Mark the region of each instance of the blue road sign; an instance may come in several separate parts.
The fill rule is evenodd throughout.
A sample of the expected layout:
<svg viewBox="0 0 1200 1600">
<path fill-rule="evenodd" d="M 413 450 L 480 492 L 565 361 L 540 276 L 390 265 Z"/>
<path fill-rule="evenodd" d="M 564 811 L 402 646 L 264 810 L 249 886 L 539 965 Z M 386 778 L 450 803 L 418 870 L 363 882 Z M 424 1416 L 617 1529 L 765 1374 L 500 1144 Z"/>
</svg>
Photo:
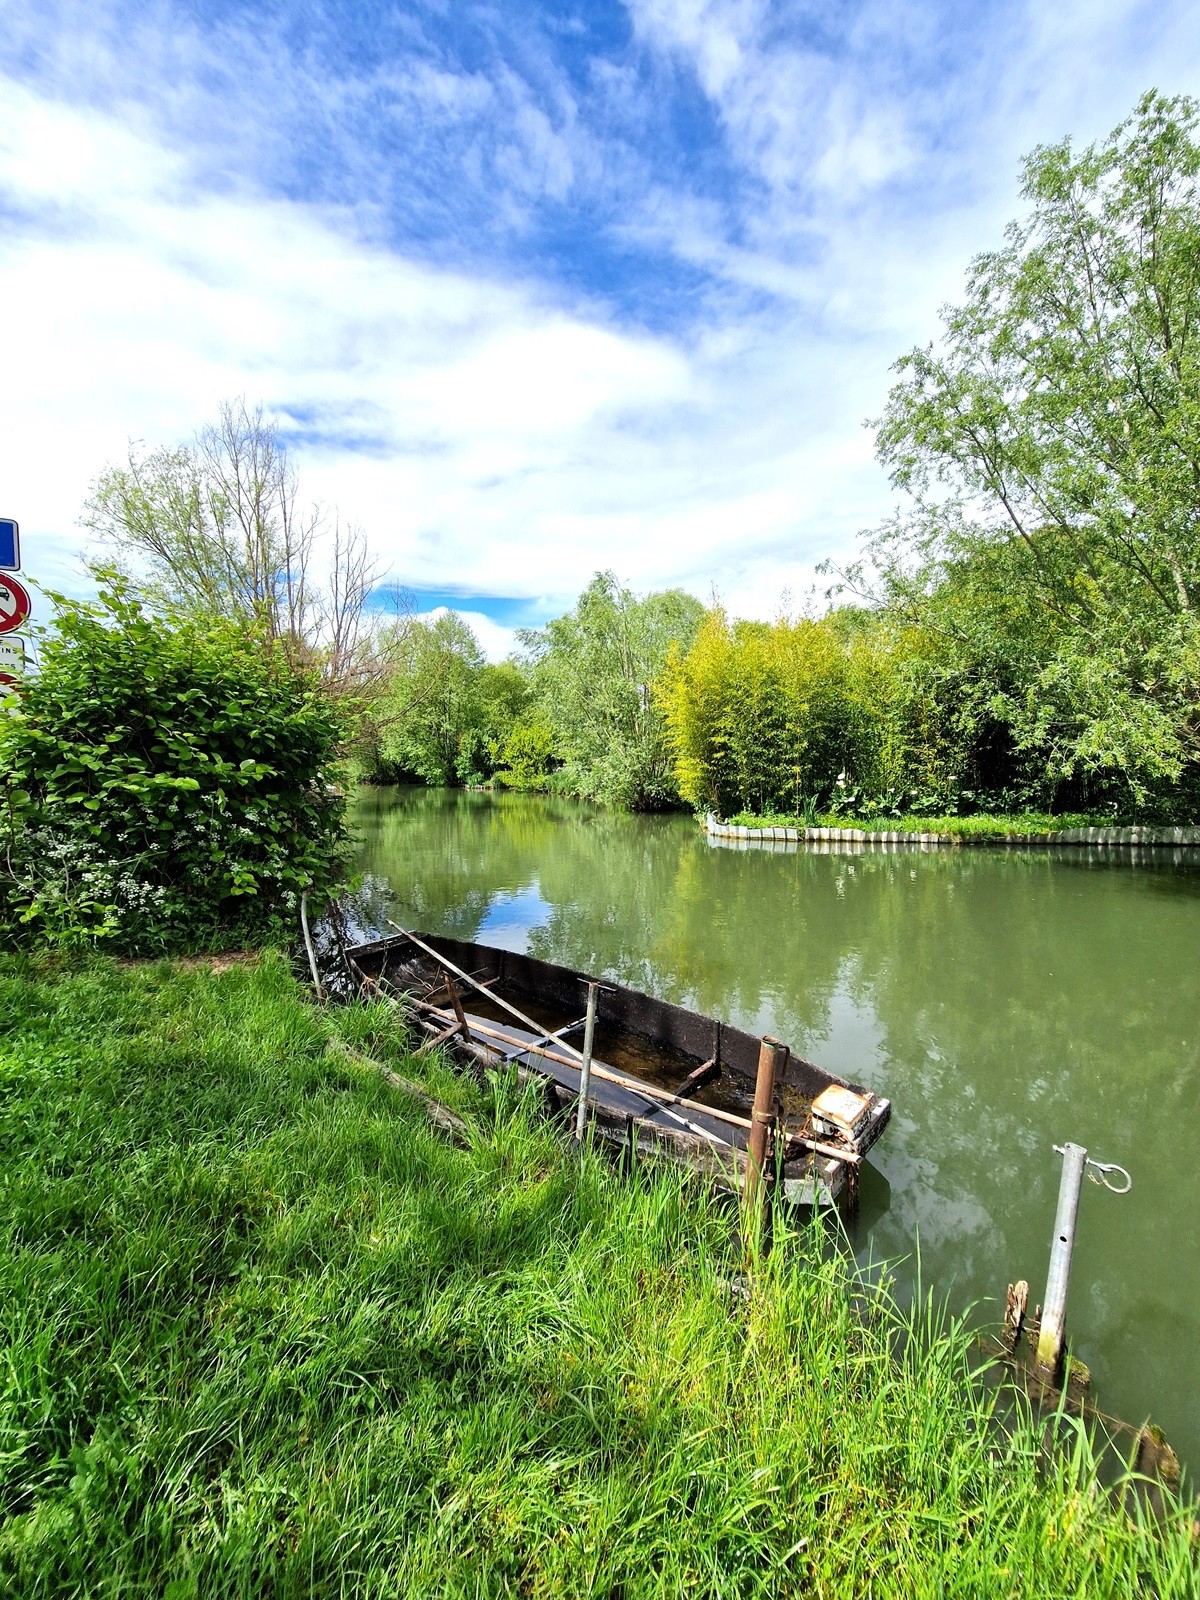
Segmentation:
<svg viewBox="0 0 1200 1600">
<path fill-rule="evenodd" d="M 0 518 L 0 570 L 17 570 L 21 567 L 20 556 L 19 529 L 16 520 Z"/>
</svg>

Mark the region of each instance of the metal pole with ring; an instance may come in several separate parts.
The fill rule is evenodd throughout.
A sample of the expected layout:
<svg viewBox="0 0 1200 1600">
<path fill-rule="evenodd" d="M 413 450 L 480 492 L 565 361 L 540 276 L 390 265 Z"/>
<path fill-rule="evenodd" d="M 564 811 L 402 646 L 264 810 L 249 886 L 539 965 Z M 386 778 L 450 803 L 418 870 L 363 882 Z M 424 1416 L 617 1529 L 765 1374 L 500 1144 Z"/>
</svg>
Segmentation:
<svg viewBox="0 0 1200 1600">
<path fill-rule="evenodd" d="M 1102 1163 L 1090 1159 L 1085 1148 L 1072 1143 L 1052 1147 L 1063 1159 L 1054 1235 L 1037 1349 L 1037 1365 L 1044 1380 L 1056 1386 L 1060 1380 L 1065 1339 L 1065 1313 L 1081 1186 L 1085 1169 L 1092 1168 L 1091 1179 L 1117 1194 L 1129 1193 L 1133 1181 L 1125 1169 L 1114 1163 Z M 1111 1174 L 1119 1174 L 1124 1184 L 1109 1182 Z"/>
</svg>

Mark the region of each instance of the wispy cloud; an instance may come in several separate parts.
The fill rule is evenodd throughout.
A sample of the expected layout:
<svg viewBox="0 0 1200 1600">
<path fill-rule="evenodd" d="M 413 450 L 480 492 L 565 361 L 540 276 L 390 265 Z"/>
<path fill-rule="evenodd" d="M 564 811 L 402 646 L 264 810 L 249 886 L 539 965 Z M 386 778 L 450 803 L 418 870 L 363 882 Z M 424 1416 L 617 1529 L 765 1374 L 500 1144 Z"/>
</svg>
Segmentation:
<svg viewBox="0 0 1200 1600">
<path fill-rule="evenodd" d="M 937 303 L 956 293 L 967 257 L 994 242 L 1015 204 L 1017 157 L 1038 140 L 1102 134 L 1147 86 L 1200 89 L 1200 45 L 1184 3 L 1040 7 L 860 4 L 835 10 L 744 0 L 597 0 L 572 15 L 530 4 L 354 8 L 10 0 L 0 25 L 0 328 L 7 380 L 0 388 L 0 511 L 22 517 L 33 569 L 64 583 L 82 540 L 75 523 L 89 480 L 133 438 L 186 438 L 230 394 L 264 400 L 290 437 L 309 489 L 367 527 L 397 580 L 421 589 L 567 603 L 596 567 L 611 566 L 636 585 L 717 586 L 737 609 L 771 611 L 783 587 L 802 595 L 821 556 L 840 554 L 891 502 L 861 420 L 881 408 L 892 358 L 935 332 Z"/>
</svg>

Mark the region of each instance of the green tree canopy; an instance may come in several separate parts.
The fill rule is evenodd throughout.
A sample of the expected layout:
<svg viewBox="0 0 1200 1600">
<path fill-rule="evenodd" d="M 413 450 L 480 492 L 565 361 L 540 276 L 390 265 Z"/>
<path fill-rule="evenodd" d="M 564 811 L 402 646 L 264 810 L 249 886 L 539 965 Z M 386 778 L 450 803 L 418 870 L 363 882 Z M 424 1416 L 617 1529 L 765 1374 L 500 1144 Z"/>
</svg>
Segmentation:
<svg viewBox="0 0 1200 1600">
<path fill-rule="evenodd" d="M 567 786 L 578 793 L 610 803 L 644 810 L 679 802 L 663 717 L 652 690 L 673 645 L 688 647 L 705 615 L 701 603 L 680 590 L 663 591 L 638 598 L 608 572 L 595 575 L 572 611 L 537 630 L 526 630 L 520 635 L 533 666 L 537 698 L 546 722 L 553 728 Z"/>
<path fill-rule="evenodd" d="M 1036 149 L 1025 162 L 1022 191 L 1031 211 L 1009 227 L 1003 247 L 972 262 L 964 303 L 945 310 L 942 342 L 904 356 L 877 434 L 878 454 L 897 484 L 913 496 L 915 507 L 877 535 L 872 549 L 888 598 L 914 611 L 950 577 L 962 602 L 926 619 L 963 654 L 995 673 L 985 700 L 1011 724 L 1018 748 L 1036 752 L 1061 777 L 1118 771 L 1139 795 L 1156 782 L 1173 781 L 1200 757 L 1200 148 L 1200 105 L 1151 93 L 1107 140 L 1077 152 L 1068 141 Z"/>
<path fill-rule="evenodd" d="M 396 625 L 384 646 L 391 666 L 388 686 L 377 713 L 382 726 L 381 748 L 384 761 L 399 774 L 415 777 L 433 785 L 454 782 L 464 743 L 472 733 L 482 733 L 485 720 L 485 659 L 472 629 L 456 612 L 448 611 L 431 619 L 413 618 Z"/>
</svg>

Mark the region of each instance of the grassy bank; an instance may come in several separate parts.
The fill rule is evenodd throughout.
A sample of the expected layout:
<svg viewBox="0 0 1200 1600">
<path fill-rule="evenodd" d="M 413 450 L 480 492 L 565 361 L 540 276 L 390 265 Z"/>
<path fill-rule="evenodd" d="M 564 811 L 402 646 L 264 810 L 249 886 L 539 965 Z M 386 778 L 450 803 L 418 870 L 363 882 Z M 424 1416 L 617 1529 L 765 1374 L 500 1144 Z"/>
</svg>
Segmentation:
<svg viewBox="0 0 1200 1600">
<path fill-rule="evenodd" d="M 1045 834 L 1080 828 L 1129 826 L 1133 824 L 1116 822 L 1112 816 L 1026 812 L 1006 814 L 919 816 L 908 814 L 896 817 L 883 815 L 864 818 L 829 812 L 806 816 L 771 812 L 763 813 L 742 812 L 727 819 L 732 825 L 751 828 L 802 827 L 840 828 L 867 832 L 892 831 L 941 834 L 977 840 L 1000 839 L 1016 834 Z"/>
<path fill-rule="evenodd" d="M 1096 1486 L 1084 1447 L 1043 1469 L 1032 1429 L 999 1443 L 968 1380 L 969 1339 L 930 1317 L 905 1344 L 897 1315 L 813 1234 L 785 1240 L 762 1269 L 748 1302 L 728 1293 L 737 1258 L 725 1220 L 670 1177 L 621 1179 L 597 1158 L 578 1162 L 504 1086 L 481 1090 L 430 1058 L 405 1059 L 390 1015 L 367 1008 L 323 1013 L 308 1005 L 277 957 L 251 965 L 57 968 L 9 959 L 0 965 L 0 1336 L 6 1356 L 0 1410 L 0 1592 L 29 1596 L 622 1595 L 1060 1595 L 1195 1594 L 1196 1564 L 1183 1518 L 1158 1535 L 1119 1514 Z M 468 1119 L 471 1147 L 460 1150 L 432 1134 L 419 1107 L 344 1048 L 348 1043 L 428 1081 Z"/>
</svg>

